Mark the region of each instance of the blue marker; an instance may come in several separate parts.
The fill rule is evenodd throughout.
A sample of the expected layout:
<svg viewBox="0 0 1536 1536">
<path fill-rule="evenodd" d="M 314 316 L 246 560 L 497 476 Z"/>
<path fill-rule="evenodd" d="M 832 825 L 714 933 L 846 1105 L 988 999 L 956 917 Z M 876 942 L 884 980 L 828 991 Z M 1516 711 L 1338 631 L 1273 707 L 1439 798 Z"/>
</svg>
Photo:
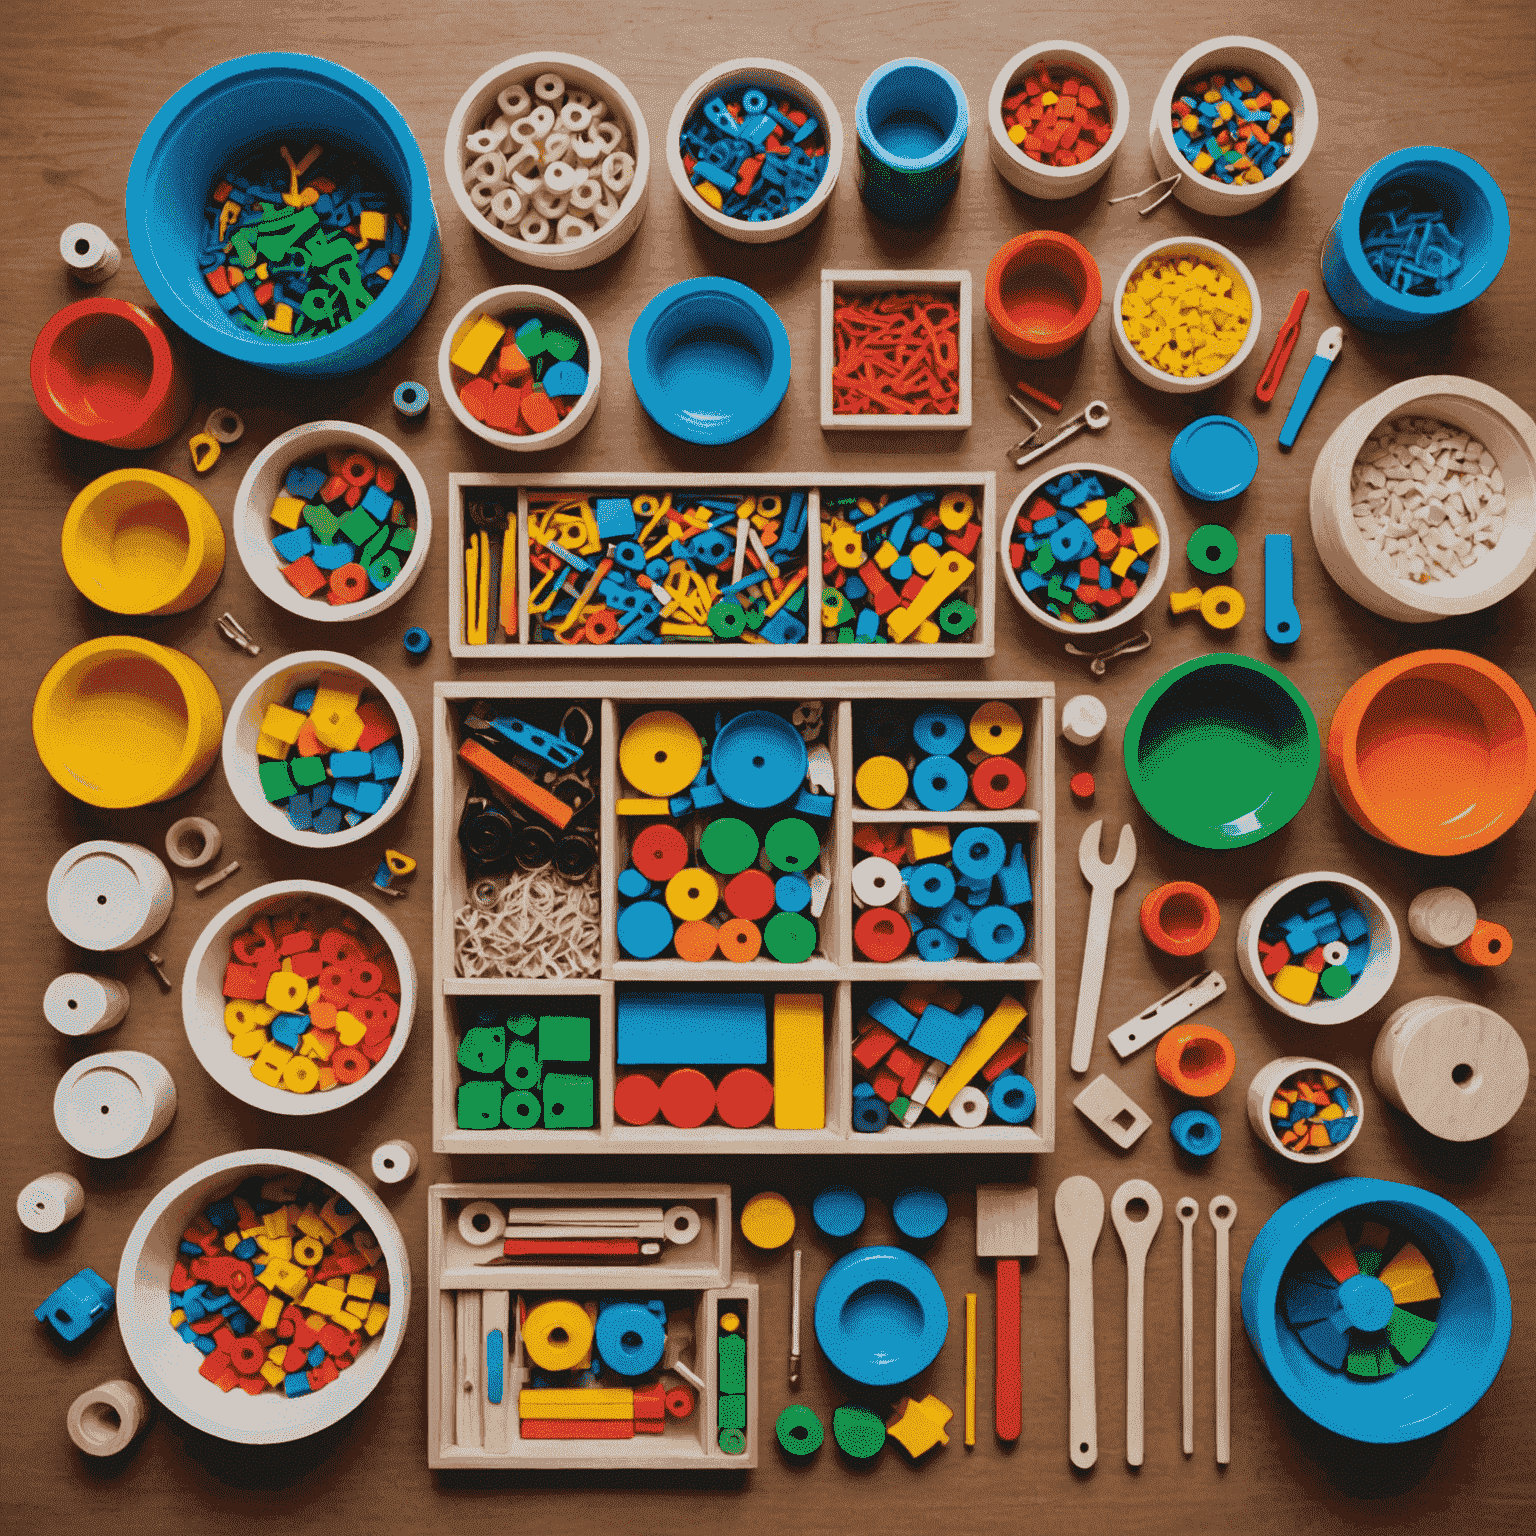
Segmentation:
<svg viewBox="0 0 1536 1536">
<path fill-rule="evenodd" d="M 1279 437 L 1279 446 L 1285 450 L 1292 447 L 1332 365 L 1342 351 L 1343 333 L 1341 327 L 1330 327 L 1322 333 L 1314 355 L 1308 366 L 1294 398 Z"/>
</svg>

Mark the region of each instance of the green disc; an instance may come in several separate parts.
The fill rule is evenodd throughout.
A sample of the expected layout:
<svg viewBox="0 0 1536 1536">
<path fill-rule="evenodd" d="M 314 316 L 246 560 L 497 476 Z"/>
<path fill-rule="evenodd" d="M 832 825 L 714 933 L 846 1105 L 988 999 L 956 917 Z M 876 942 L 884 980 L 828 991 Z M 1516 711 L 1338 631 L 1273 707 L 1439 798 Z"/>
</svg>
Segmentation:
<svg viewBox="0 0 1536 1536">
<path fill-rule="evenodd" d="M 506 1053 L 504 1074 L 507 1084 L 514 1088 L 530 1090 L 538 1085 L 543 1070 L 534 1044 L 524 1041 L 509 1042 Z"/>
<path fill-rule="evenodd" d="M 1327 997 L 1336 999 L 1342 997 L 1352 989 L 1353 978 L 1345 966 L 1331 966 L 1324 969 L 1319 978 L 1319 986 Z"/>
<path fill-rule="evenodd" d="M 768 919 L 763 931 L 764 944 L 773 958 L 782 963 L 800 963 L 809 959 L 815 950 L 817 935 L 816 926 L 802 914 L 780 911 Z"/>
<path fill-rule="evenodd" d="M 1198 527 L 1190 536 L 1185 550 L 1191 564 L 1206 574 L 1222 574 L 1232 569 L 1238 556 L 1238 542 L 1232 532 L 1222 525 L 1209 524 Z"/>
<path fill-rule="evenodd" d="M 746 1436 L 741 1428 L 721 1428 L 718 1433 L 718 1443 L 722 1452 L 729 1455 L 740 1455 L 745 1453 L 747 1447 Z"/>
<path fill-rule="evenodd" d="M 757 858 L 760 846 L 757 834 L 749 824 L 739 818 L 723 817 L 709 822 L 700 839 L 700 853 L 706 864 L 717 873 L 728 875 L 737 874 L 751 866 Z"/>
<path fill-rule="evenodd" d="M 809 1457 L 822 1446 L 824 1439 L 824 1429 L 814 1411 L 802 1403 L 792 1403 L 783 1410 L 777 1419 L 775 1428 L 778 1442 L 785 1452 L 794 1457 Z"/>
<path fill-rule="evenodd" d="M 722 601 L 714 604 L 710 609 L 707 616 L 708 627 L 717 638 L 730 641 L 738 638 L 747 627 L 747 614 L 739 603 L 732 601 Z"/>
<path fill-rule="evenodd" d="M 764 843 L 770 861 L 775 868 L 789 873 L 802 873 L 814 866 L 820 852 L 820 843 L 818 835 L 808 822 L 796 817 L 788 817 L 775 822 L 767 831 Z"/>
<path fill-rule="evenodd" d="M 524 1090 L 515 1089 L 506 1093 L 502 1106 L 502 1120 L 506 1126 L 517 1129 L 526 1129 L 537 1125 L 541 1112 L 541 1104 L 536 1096 Z"/>
<path fill-rule="evenodd" d="M 851 1404 L 838 1407 L 833 1414 L 833 1432 L 837 1445 L 849 1456 L 858 1459 L 868 1459 L 878 1454 L 883 1447 L 886 1437 L 886 1428 L 880 1417 L 867 1408 Z"/>
</svg>

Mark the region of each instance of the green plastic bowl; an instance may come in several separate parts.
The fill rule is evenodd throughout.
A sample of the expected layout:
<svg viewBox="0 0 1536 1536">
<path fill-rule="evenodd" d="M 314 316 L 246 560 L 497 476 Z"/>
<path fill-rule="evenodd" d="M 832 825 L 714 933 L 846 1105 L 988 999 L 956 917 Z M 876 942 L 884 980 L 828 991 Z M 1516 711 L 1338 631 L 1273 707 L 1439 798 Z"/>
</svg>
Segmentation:
<svg viewBox="0 0 1536 1536">
<path fill-rule="evenodd" d="M 1124 737 L 1124 756 L 1131 787 L 1144 811 L 1162 828 L 1187 843 L 1211 849 L 1237 848 L 1260 841 L 1286 825 L 1304 806 L 1321 766 L 1321 744 L 1317 721 L 1305 698 L 1283 674 L 1259 661 L 1244 656 L 1216 654 L 1192 659 L 1164 673 L 1142 696 L 1132 714 Z"/>
</svg>

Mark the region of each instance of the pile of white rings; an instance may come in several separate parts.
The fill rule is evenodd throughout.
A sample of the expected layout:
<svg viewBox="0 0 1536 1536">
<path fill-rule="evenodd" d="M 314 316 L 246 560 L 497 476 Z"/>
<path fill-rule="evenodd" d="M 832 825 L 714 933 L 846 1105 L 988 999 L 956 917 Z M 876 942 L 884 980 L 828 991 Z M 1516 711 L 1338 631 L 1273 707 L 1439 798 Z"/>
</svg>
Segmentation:
<svg viewBox="0 0 1536 1536">
<path fill-rule="evenodd" d="M 636 165 L 623 124 L 609 116 L 608 102 L 579 90 L 567 90 L 563 77 L 548 71 L 537 76 L 530 91 L 517 83 L 498 93 L 498 114 L 466 139 L 465 185 L 476 208 L 510 235 L 531 244 L 580 242 L 617 215 L 634 180 Z"/>
</svg>

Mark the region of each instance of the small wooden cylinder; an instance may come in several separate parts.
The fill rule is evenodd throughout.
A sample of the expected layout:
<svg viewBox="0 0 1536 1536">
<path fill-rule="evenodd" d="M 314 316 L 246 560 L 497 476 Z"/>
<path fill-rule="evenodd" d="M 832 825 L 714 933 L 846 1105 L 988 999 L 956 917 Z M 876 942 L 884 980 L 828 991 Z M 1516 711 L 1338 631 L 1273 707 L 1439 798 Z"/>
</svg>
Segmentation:
<svg viewBox="0 0 1536 1536">
<path fill-rule="evenodd" d="M 40 1176 L 29 1183 L 17 1196 L 17 1216 L 28 1230 L 41 1234 L 56 1231 L 79 1216 L 84 1211 L 85 1197 L 81 1183 L 70 1175 L 61 1172 Z"/>
<path fill-rule="evenodd" d="M 1408 926 L 1414 937 L 1427 946 L 1442 949 L 1459 945 L 1471 937 L 1477 922 L 1477 910 L 1472 898 L 1457 888 L 1448 886 L 1428 889 L 1419 893 L 1411 902 L 1408 913 Z"/>
<path fill-rule="evenodd" d="M 82 1394 L 72 1403 L 67 1415 L 68 1432 L 73 1443 L 86 1454 L 98 1457 L 112 1456 L 126 1449 L 136 1437 L 145 1423 L 147 1410 L 143 1394 L 135 1384 L 123 1379 L 114 1379 Z"/>
<path fill-rule="evenodd" d="M 1479 918 L 1470 936 L 1463 942 L 1456 945 L 1453 951 L 1456 957 L 1464 963 L 1481 968 L 1495 967 L 1503 964 L 1513 955 L 1513 939 L 1508 930 L 1498 923 Z"/>
<path fill-rule="evenodd" d="M 371 1162 L 373 1175 L 380 1183 L 395 1184 L 403 1182 L 411 1176 L 418 1164 L 418 1154 L 412 1143 L 404 1140 L 397 1140 L 383 1143 L 373 1151 Z"/>
</svg>

